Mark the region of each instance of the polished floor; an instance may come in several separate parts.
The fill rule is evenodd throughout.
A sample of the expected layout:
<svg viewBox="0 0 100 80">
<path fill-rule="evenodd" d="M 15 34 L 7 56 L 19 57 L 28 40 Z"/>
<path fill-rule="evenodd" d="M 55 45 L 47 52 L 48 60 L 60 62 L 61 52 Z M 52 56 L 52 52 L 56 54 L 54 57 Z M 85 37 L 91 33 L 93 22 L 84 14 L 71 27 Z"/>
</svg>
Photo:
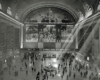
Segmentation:
<svg viewBox="0 0 100 80">
<path fill-rule="evenodd" d="M 4 75 L 0 75 L 0 80 L 36 80 L 36 75 L 38 71 L 41 71 L 41 64 L 48 65 L 49 65 L 49 62 L 50 64 L 53 60 L 46 59 L 43 63 L 42 60 L 40 58 L 37 60 L 35 60 L 35 65 L 32 67 L 36 68 L 36 71 L 33 71 L 33 74 L 32 71 L 32 70 L 30 66 L 29 65 L 29 61 L 28 60 L 24 60 L 23 63 L 23 65 L 21 61 L 21 60 L 23 56 L 23 55 L 20 56 L 15 58 L 15 62 L 11 65 L 16 65 L 16 67 L 14 70 L 13 67 L 9 70 L 10 69 L 5 70 L 3 74 Z M 65 73 L 63 79 L 60 77 L 62 76 L 56 75 L 54 77 L 50 76 L 49 75 L 48 80 L 84 80 L 89 80 L 89 75 L 90 75 L 92 71 L 90 70 L 89 69 L 87 77 L 81 77 L 80 72 L 78 72 L 78 71 L 74 69 L 75 70 L 71 73 L 71 77 L 70 77 L 67 79 L 67 73 Z M 14 72 L 17 71 L 18 71 L 18 76 L 15 76 Z M 27 69 L 26 68 L 24 63 L 26 62 L 28 66 Z M 41 74 L 40 79 L 41 80 L 43 80 L 43 76 L 42 78 L 43 74 Z M 60 75 L 62 74 L 61 71 L 62 73 L 62 68 L 60 68 Z M 73 75 L 75 72 L 76 76 L 75 79 L 74 79 Z M 62 63 L 63 65 L 63 62 L 59 61 L 56 62 L 58 63 Z M 87 70 L 83 69 L 81 70 L 84 72 Z M 26 70 L 28 71 L 28 74 L 26 74 Z M 22 72 L 20 69 L 22 66 Z M 46 78 L 45 80 L 47 80 Z"/>
</svg>

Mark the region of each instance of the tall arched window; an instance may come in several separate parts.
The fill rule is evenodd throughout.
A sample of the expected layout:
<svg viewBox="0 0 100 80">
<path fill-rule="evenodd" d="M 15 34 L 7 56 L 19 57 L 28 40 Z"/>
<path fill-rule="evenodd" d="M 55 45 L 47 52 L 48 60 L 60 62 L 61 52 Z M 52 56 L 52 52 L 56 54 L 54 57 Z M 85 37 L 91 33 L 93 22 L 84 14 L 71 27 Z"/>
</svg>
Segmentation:
<svg viewBox="0 0 100 80">
<path fill-rule="evenodd" d="M 0 1 L 0 9 L 2 9 L 2 5 Z"/>
<path fill-rule="evenodd" d="M 10 15 L 12 15 L 12 12 L 10 7 L 7 8 L 7 13 Z"/>
</svg>

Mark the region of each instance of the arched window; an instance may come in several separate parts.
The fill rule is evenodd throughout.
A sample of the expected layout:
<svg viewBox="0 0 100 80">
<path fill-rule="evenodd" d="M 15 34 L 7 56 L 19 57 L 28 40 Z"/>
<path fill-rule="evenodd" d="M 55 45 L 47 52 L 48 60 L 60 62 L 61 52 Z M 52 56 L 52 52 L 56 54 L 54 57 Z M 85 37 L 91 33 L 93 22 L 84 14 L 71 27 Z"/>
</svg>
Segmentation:
<svg viewBox="0 0 100 80">
<path fill-rule="evenodd" d="M 10 15 L 12 15 L 12 12 L 10 7 L 7 8 L 7 13 Z"/>
<path fill-rule="evenodd" d="M 2 9 L 2 5 L 0 1 L 0 9 Z"/>
<path fill-rule="evenodd" d="M 18 14 L 16 12 L 15 18 L 18 19 Z"/>
</svg>

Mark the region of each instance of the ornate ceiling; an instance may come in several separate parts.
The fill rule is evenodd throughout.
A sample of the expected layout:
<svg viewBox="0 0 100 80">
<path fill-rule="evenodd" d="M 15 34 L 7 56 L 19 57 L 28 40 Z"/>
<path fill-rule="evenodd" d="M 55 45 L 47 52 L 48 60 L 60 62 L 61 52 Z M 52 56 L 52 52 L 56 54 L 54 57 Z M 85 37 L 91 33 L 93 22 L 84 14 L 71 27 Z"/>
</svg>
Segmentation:
<svg viewBox="0 0 100 80">
<path fill-rule="evenodd" d="M 73 15 L 77 18 L 78 16 L 77 12 L 80 11 L 81 11 L 84 16 L 85 12 L 83 6 L 84 1 L 85 2 L 91 6 L 95 9 L 97 6 L 99 2 L 99 0 L 1 0 L 1 2 L 3 6 L 4 9 L 7 9 L 8 6 L 10 6 L 12 10 L 14 16 L 16 13 L 17 13 L 21 20 L 22 21 L 23 21 L 23 17 L 25 17 L 30 11 L 35 9 L 35 8 L 47 6 L 47 5 L 51 6 L 55 7 L 53 6 L 63 8 L 67 10 Z"/>
</svg>

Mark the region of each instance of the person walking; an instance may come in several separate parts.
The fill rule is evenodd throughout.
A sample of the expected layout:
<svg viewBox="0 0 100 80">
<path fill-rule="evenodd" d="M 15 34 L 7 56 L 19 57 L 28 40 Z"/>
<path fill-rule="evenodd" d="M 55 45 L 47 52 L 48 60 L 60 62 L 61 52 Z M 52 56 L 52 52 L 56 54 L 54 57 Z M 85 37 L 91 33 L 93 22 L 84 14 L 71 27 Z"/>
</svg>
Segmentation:
<svg viewBox="0 0 100 80">
<path fill-rule="evenodd" d="M 81 78 L 82 76 L 82 70 L 81 72 Z"/>
<path fill-rule="evenodd" d="M 74 74 L 74 80 L 75 78 L 75 72 Z"/>
<path fill-rule="evenodd" d="M 28 75 L 28 71 L 26 69 L 26 75 Z"/>
<path fill-rule="evenodd" d="M 33 62 L 33 67 L 34 65 L 34 60 Z"/>
<path fill-rule="evenodd" d="M 47 76 L 47 80 L 48 80 L 48 74 Z"/>
<path fill-rule="evenodd" d="M 67 80 L 68 80 L 68 74 L 67 76 Z"/>
<path fill-rule="evenodd" d="M 25 61 L 25 66 L 27 70 L 27 65 Z"/>
<path fill-rule="evenodd" d="M 62 80 L 63 80 L 63 75 L 61 75 Z"/>
<path fill-rule="evenodd" d="M 71 70 L 69 73 L 69 77 L 71 77 Z"/>
<path fill-rule="evenodd" d="M 32 75 L 33 73 L 33 66 L 32 68 Z"/>
</svg>

